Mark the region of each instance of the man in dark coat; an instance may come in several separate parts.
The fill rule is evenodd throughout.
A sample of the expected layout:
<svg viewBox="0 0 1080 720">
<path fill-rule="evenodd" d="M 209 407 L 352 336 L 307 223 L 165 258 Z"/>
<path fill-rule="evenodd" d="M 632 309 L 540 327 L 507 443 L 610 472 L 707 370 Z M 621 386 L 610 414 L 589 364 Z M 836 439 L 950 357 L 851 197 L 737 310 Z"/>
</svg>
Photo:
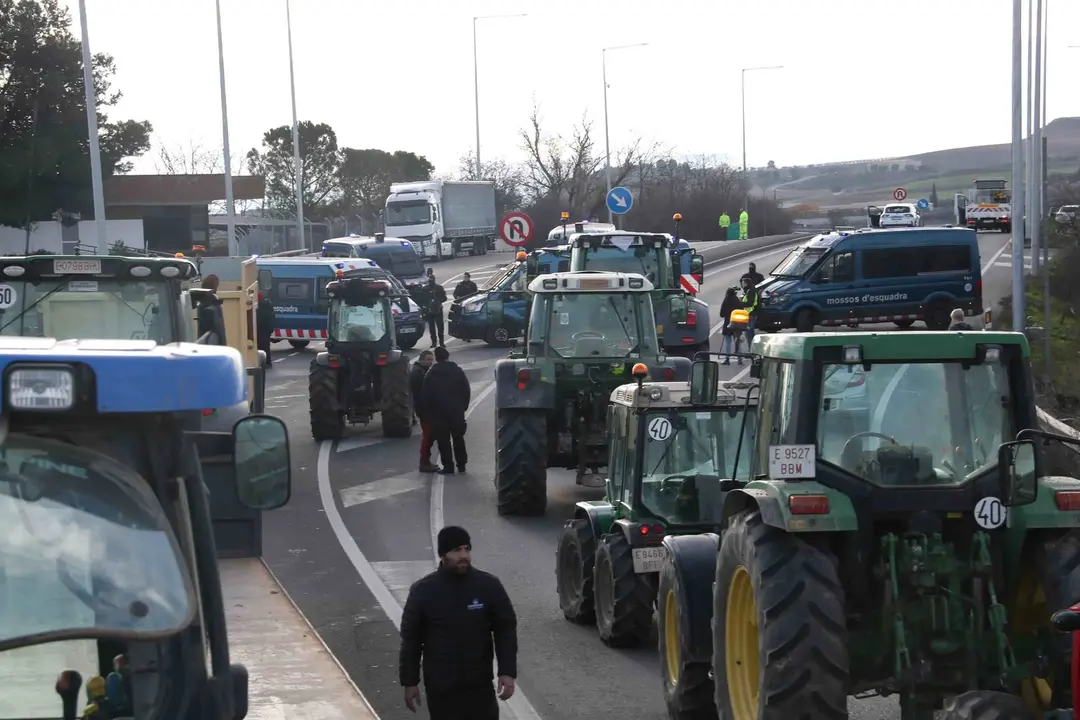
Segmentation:
<svg viewBox="0 0 1080 720">
<path fill-rule="evenodd" d="M 429 273 L 427 283 L 423 288 L 421 307 L 428 322 L 428 326 L 433 348 L 444 345 L 444 325 L 443 304 L 448 300 L 444 288 L 437 283 L 433 273 Z"/>
<path fill-rule="evenodd" d="M 399 680 L 404 689 L 404 701 L 409 711 L 416 712 L 421 704 L 421 667 L 431 720 L 497 720 L 500 714 L 492 679 L 494 662 L 498 664 L 498 699 L 507 700 L 515 693 L 517 670 L 517 619 L 512 603 L 498 577 L 471 566 L 471 538 L 464 528 L 448 525 L 440 530 L 437 537 L 438 569 L 413 584 L 403 609 L 400 628 Z"/>
<path fill-rule="evenodd" d="M 421 420 L 431 423 L 431 432 L 437 444 L 442 466 L 439 470 L 440 474 L 453 475 L 456 461 L 457 472 L 466 472 L 467 454 L 464 437 L 466 430 L 465 415 L 471 400 L 470 384 L 464 371 L 455 363 L 449 360 L 449 351 L 440 345 L 434 350 L 435 363 L 428 371 L 423 381 L 418 409 Z"/>
<path fill-rule="evenodd" d="M 969 331 L 974 330 L 972 326 L 966 322 L 963 310 L 959 308 L 952 310 L 950 318 L 951 322 L 949 329 L 951 331 Z"/>
<path fill-rule="evenodd" d="M 427 473 L 437 472 L 439 468 L 432 463 L 430 457 L 433 439 L 431 423 L 427 419 L 420 405 L 422 396 L 424 380 L 434 360 L 434 355 L 431 350 L 423 350 L 410 371 L 410 392 L 413 405 L 414 419 L 419 418 L 422 431 L 420 453 L 419 471 Z"/>
<path fill-rule="evenodd" d="M 260 292 L 256 313 L 257 335 L 257 349 L 266 353 L 266 366 L 270 368 L 272 364 L 271 353 L 271 340 L 276 320 L 276 315 L 271 300 Z"/>
<path fill-rule="evenodd" d="M 201 287 L 211 292 L 201 294 L 198 302 L 197 323 L 197 333 L 199 338 L 209 334 L 205 343 L 215 345 L 227 345 L 225 333 L 224 320 L 221 300 L 216 294 L 220 282 L 218 276 L 211 274 L 202 279 Z"/>
<path fill-rule="evenodd" d="M 757 271 L 755 263 L 751 262 L 748 267 L 748 271 L 739 279 L 748 278 L 754 286 L 760 285 L 764 280 L 764 276 Z"/>
<path fill-rule="evenodd" d="M 471 280 L 470 272 L 463 273 L 463 279 L 455 287 L 453 294 L 454 300 L 459 300 L 468 297 L 477 293 L 478 289 L 477 284 Z"/>
</svg>

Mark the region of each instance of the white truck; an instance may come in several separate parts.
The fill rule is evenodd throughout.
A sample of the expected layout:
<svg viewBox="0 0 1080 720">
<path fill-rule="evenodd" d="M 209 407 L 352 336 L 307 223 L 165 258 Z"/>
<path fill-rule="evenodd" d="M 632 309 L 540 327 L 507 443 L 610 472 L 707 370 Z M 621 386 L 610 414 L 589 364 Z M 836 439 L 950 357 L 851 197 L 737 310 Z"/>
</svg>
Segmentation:
<svg viewBox="0 0 1080 720">
<path fill-rule="evenodd" d="M 956 225 L 975 230 L 999 230 L 1003 232 L 1011 232 L 1011 194 L 1007 188 L 1007 181 L 1003 179 L 990 179 L 986 180 L 975 180 L 975 189 L 968 191 L 968 195 L 956 194 Z"/>
<path fill-rule="evenodd" d="M 497 226 L 494 183 L 487 181 L 442 181 L 434 180 L 392 184 L 384 212 L 384 223 L 388 234 L 413 242 L 424 258 L 432 260 L 449 259 L 459 254 L 482 255 L 493 249 Z"/>
</svg>

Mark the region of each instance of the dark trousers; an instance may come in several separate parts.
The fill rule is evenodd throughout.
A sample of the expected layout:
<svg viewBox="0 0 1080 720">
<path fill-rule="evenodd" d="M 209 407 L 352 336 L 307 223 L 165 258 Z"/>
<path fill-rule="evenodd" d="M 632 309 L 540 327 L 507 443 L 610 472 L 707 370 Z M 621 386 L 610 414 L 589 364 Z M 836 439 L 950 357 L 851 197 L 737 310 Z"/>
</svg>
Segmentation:
<svg viewBox="0 0 1080 720">
<path fill-rule="evenodd" d="M 444 345 L 444 317 L 441 311 L 437 313 L 430 313 L 428 316 L 428 327 L 431 339 L 433 345 Z"/>
<path fill-rule="evenodd" d="M 486 685 L 458 687 L 427 692 L 427 701 L 431 720 L 498 720 L 499 716 L 498 702 L 493 685 L 489 681 Z"/>
<path fill-rule="evenodd" d="M 441 463 L 444 468 L 454 468 L 456 463 L 456 468 L 464 468 L 467 463 L 467 454 L 464 436 L 467 424 L 463 421 L 457 425 L 438 423 L 431 428 L 437 445 Z"/>
<path fill-rule="evenodd" d="M 257 349 L 265 352 L 268 366 L 272 362 L 271 355 L 271 334 L 265 334 L 260 333 L 257 339 Z"/>
</svg>

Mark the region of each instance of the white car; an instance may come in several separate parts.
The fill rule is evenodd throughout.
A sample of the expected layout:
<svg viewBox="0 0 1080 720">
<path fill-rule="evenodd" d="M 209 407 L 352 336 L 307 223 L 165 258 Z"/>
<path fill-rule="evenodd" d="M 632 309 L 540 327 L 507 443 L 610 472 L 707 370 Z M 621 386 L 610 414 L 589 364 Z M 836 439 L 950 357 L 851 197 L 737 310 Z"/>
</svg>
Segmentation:
<svg viewBox="0 0 1080 720">
<path fill-rule="evenodd" d="M 1074 222 L 1080 214 L 1080 205 L 1066 205 L 1057 209 L 1056 213 L 1054 215 L 1055 221 L 1062 224 L 1068 224 Z"/>
<path fill-rule="evenodd" d="M 880 227 L 884 228 L 893 227 L 917 227 L 921 225 L 921 219 L 914 204 L 908 203 L 899 203 L 886 205 L 880 217 Z"/>
</svg>

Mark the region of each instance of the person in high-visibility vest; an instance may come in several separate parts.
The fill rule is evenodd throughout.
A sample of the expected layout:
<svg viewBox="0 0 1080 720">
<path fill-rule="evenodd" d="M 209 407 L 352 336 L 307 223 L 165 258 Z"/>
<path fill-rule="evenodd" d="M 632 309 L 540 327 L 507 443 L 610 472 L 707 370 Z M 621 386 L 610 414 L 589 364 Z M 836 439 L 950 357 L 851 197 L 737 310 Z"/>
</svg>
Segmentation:
<svg viewBox="0 0 1080 720">
<path fill-rule="evenodd" d="M 727 240 L 728 238 L 729 229 L 731 222 L 729 215 L 724 211 L 719 218 L 719 226 L 721 230 L 721 240 Z"/>
<path fill-rule="evenodd" d="M 748 224 L 749 220 L 747 210 L 742 209 L 739 216 L 739 240 L 745 240 L 748 236 Z"/>
</svg>

